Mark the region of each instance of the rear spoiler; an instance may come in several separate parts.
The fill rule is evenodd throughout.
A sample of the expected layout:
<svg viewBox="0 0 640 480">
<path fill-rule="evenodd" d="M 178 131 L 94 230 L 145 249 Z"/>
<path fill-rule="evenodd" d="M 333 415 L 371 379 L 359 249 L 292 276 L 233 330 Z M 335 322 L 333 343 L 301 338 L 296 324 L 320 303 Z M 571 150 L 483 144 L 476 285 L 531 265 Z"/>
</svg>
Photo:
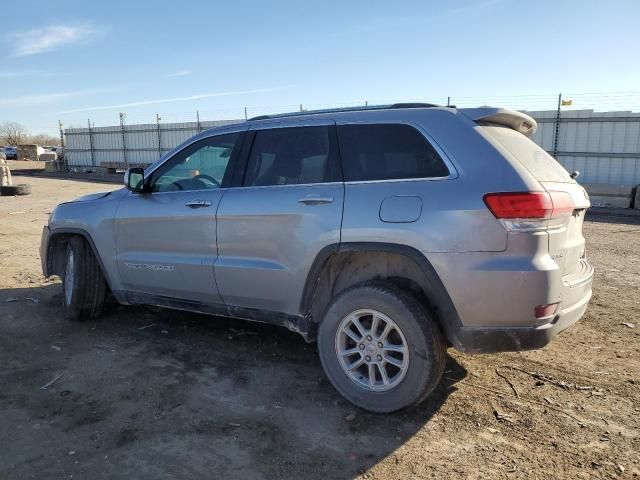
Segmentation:
<svg viewBox="0 0 640 480">
<path fill-rule="evenodd" d="M 533 135 L 537 129 L 537 122 L 531 117 L 524 113 L 508 109 L 488 107 L 482 107 L 480 108 L 462 108 L 458 110 L 475 122 L 486 122 L 499 124 L 513 129 L 529 137 Z"/>
</svg>

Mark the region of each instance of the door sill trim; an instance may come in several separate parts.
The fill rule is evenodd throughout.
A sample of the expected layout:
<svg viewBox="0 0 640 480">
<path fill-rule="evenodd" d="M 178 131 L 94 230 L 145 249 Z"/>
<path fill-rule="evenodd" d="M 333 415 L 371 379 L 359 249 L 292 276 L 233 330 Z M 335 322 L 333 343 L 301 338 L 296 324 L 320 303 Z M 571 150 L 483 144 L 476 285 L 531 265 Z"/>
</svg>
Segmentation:
<svg viewBox="0 0 640 480">
<path fill-rule="evenodd" d="M 218 303 L 209 303 L 139 292 L 125 291 L 115 291 L 113 296 L 124 299 L 123 303 L 130 305 L 150 305 L 159 307 L 217 316 L 221 316 L 280 326 L 284 327 L 293 332 L 299 333 L 308 342 L 315 341 L 317 326 L 306 317 L 267 310 L 234 306 Z"/>
</svg>

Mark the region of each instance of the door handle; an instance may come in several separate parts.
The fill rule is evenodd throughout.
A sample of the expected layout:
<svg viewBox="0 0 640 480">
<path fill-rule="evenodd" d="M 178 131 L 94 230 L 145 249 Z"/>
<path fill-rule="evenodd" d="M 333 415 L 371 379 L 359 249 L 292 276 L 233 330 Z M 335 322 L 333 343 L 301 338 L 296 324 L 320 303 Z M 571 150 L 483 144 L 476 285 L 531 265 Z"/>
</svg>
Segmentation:
<svg viewBox="0 0 640 480">
<path fill-rule="evenodd" d="M 192 208 L 192 209 L 206 207 L 210 207 L 212 204 L 212 202 L 203 200 L 193 200 L 186 203 L 185 202 L 185 206 Z"/>
<path fill-rule="evenodd" d="M 335 198 L 331 197 L 309 196 L 301 198 L 297 202 L 302 203 L 306 205 L 314 205 L 331 203 L 335 200 L 333 199 Z"/>
</svg>

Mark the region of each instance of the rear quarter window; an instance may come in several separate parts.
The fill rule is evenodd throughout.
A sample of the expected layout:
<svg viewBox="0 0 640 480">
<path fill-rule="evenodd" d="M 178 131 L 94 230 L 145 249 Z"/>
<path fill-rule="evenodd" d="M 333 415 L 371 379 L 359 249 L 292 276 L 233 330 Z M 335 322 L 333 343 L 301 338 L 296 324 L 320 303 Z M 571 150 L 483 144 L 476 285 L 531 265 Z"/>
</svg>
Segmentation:
<svg viewBox="0 0 640 480">
<path fill-rule="evenodd" d="M 556 182 L 574 182 L 565 168 L 543 149 L 527 137 L 520 133 L 510 128 L 492 124 L 485 124 L 480 127 L 484 133 L 486 133 L 491 141 L 497 143 L 510 152 L 534 177 L 537 181 Z"/>
<path fill-rule="evenodd" d="M 400 124 L 355 124 L 338 126 L 338 136 L 345 181 L 363 181 L 445 177 L 449 175 L 449 171 L 445 164 L 434 148 L 422 134 L 412 126 Z"/>
</svg>

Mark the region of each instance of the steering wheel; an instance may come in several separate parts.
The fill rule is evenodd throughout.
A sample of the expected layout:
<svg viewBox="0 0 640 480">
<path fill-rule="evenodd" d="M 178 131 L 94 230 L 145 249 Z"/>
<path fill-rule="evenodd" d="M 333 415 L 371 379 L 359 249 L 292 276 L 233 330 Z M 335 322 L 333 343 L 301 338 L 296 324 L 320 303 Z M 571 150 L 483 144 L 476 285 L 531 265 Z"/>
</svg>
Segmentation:
<svg viewBox="0 0 640 480">
<path fill-rule="evenodd" d="M 184 189 L 180 182 L 182 180 L 178 180 L 178 181 L 171 182 L 170 186 L 171 185 L 175 186 L 177 189 L 178 190 L 184 190 Z"/>
<path fill-rule="evenodd" d="M 218 187 L 220 187 L 221 186 L 219 182 L 215 179 L 209 175 L 203 174 L 199 174 L 195 176 L 192 178 L 199 180 L 206 180 L 214 184 Z"/>
</svg>

